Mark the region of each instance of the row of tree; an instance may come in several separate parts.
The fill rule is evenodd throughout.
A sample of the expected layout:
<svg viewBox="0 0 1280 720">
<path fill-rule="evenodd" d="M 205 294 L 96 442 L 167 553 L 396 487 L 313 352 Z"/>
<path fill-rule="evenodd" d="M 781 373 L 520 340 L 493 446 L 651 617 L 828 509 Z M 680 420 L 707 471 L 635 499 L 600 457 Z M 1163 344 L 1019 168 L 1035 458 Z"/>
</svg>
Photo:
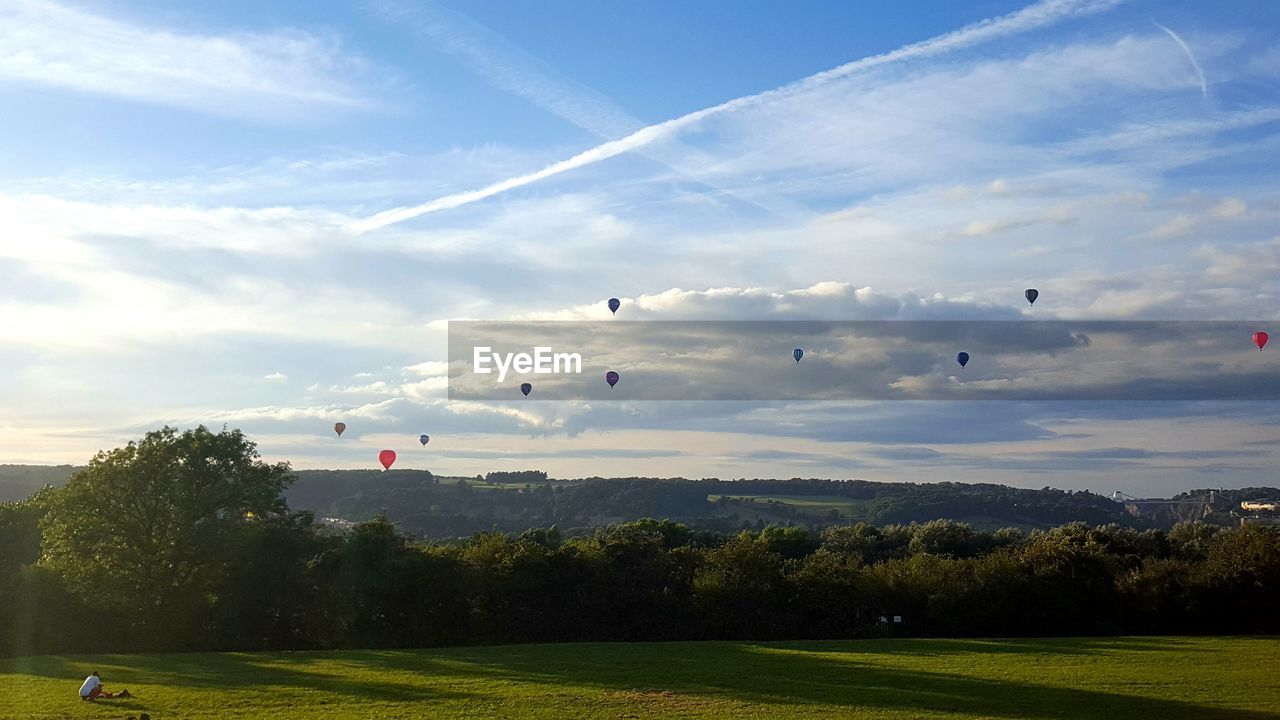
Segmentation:
<svg viewBox="0 0 1280 720">
<path fill-rule="evenodd" d="M 382 517 L 337 534 L 315 524 L 309 513 L 290 513 L 282 498 L 290 470 L 258 460 L 253 444 L 237 431 L 164 430 L 98 457 L 61 488 L 42 491 L 22 503 L 0 506 L 0 653 L 13 654 L 107 651 L 296 649 L 596 640 L 845 638 L 897 633 L 921 635 L 1055 635 L 1130 633 L 1280 633 L 1280 531 L 1263 527 L 1223 528 L 1191 523 L 1166 531 L 1077 524 L 1026 534 L 1013 529 L 987 533 L 950 521 L 880 527 L 865 524 L 829 527 L 818 533 L 796 527 L 719 534 L 664 520 L 644 520 L 601 528 L 589 536 L 564 538 L 554 526 L 516 534 L 480 533 L 463 542 L 420 545 Z"/>
</svg>

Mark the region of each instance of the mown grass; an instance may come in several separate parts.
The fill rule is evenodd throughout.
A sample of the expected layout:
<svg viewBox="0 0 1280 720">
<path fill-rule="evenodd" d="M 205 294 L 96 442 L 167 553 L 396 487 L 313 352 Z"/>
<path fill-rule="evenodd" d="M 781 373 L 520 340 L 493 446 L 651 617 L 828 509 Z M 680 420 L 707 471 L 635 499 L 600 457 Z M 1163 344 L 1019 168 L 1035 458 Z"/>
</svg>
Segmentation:
<svg viewBox="0 0 1280 720">
<path fill-rule="evenodd" d="M 156 720 L 176 718 L 541 718 L 1084 718 L 1212 718 L 1220 720 L 1280 718 L 1280 638 L 1091 638 L 1040 640 L 885 640 L 775 643 L 663 643 L 535 645 L 430 650 L 37 657 L 0 660 L 1 718 L 123 718 L 146 711 Z M 81 679 L 92 670 L 100 671 L 109 689 L 129 688 L 135 699 L 84 703 L 75 698 Z"/>
</svg>

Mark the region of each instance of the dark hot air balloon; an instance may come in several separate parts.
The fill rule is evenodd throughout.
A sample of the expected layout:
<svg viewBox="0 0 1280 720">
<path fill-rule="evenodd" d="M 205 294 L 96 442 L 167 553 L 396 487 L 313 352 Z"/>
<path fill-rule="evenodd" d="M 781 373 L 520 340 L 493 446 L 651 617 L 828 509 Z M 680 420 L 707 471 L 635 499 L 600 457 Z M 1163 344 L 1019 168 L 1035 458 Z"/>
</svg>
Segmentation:
<svg viewBox="0 0 1280 720">
<path fill-rule="evenodd" d="M 614 371 L 608 371 L 605 375 L 606 382 L 608 383 L 611 388 L 617 384 L 620 378 L 619 374 Z"/>
<path fill-rule="evenodd" d="M 339 437 L 340 437 L 346 428 L 345 423 L 339 422 L 332 427 Z"/>
<path fill-rule="evenodd" d="M 607 304 L 612 313 L 616 314 L 616 313 L 620 306 L 620 300 L 617 298 L 610 298 L 607 302 Z"/>
<path fill-rule="evenodd" d="M 526 398 L 530 393 L 532 389 L 532 384 L 527 382 L 520 385 L 520 390 L 523 394 Z"/>
<path fill-rule="evenodd" d="M 803 349 L 799 348 L 795 348 L 793 351 L 793 356 L 796 362 L 800 361 L 804 353 Z"/>
<path fill-rule="evenodd" d="M 966 352 L 960 352 L 956 357 L 957 361 L 962 368 L 966 366 L 970 358 L 969 354 Z"/>
<path fill-rule="evenodd" d="M 1033 288 L 1025 290 L 1024 295 L 1028 302 L 1033 305 L 1039 295 L 1038 290 Z"/>
<path fill-rule="evenodd" d="M 395 461 L 397 456 L 395 452 L 391 450 L 382 450 L 379 454 L 378 458 L 385 470 L 389 470 L 392 465 Z"/>
<path fill-rule="evenodd" d="M 1253 339 L 1259 350 L 1261 351 L 1267 343 L 1269 339 L 1268 333 L 1263 331 L 1258 331 L 1253 334 Z"/>
<path fill-rule="evenodd" d="M 422 434 L 419 438 L 422 445 L 425 446 L 427 445 L 430 439 L 427 434 Z"/>
</svg>

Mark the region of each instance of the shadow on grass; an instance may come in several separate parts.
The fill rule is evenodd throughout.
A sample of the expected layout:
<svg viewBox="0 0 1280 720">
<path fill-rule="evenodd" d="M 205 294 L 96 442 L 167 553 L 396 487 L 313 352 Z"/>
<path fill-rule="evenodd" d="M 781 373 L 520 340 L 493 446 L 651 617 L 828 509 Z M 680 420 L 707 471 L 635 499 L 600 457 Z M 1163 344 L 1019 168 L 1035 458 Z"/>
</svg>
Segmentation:
<svg viewBox="0 0 1280 720">
<path fill-rule="evenodd" d="M 906 712 L 956 712 L 988 717 L 1039 719 L 1152 718 L 1175 720 L 1198 718 L 1221 720 L 1280 720 L 1280 712 L 1249 711 L 1084 688 L 1063 688 L 1016 681 L 987 679 L 885 666 L 857 660 L 859 651 L 844 643 L 792 643 L 765 646 L 742 643 L 643 643 L 628 646 L 627 653 L 607 644 L 560 646 L 517 646 L 443 651 L 429 655 L 393 651 L 365 654 L 359 661 L 416 672 L 489 677 L 498 680 L 622 691 L 655 690 L 768 704 L 805 704 Z M 1004 652 L 1023 653 L 1059 651 L 1058 643 L 1011 641 Z M 1068 652 L 1080 652 L 1093 641 L 1065 641 Z M 1002 641 L 980 641 L 970 650 L 989 652 Z M 1163 649 L 1156 643 L 1134 642 L 1132 647 L 1153 651 Z M 1102 641 L 1102 645 L 1123 649 L 1132 646 L 1125 641 Z M 840 659 L 812 653 L 846 652 Z M 864 652 L 880 652 L 871 645 Z"/>
<path fill-rule="evenodd" d="M 386 668 L 361 656 L 371 653 L 356 652 L 174 654 L 142 655 L 96 655 L 73 659 L 61 656 L 46 656 L 14 659 L 3 662 L 12 672 L 66 680 L 73 693 L 88 672 L 98 671 L 112 690 L 156 685 L 216 691 L 222 690 L 284 687 L 318 691 L 370 700 L 397 701 L 415 701 L 463 698 L 468 695 L 410 683 L 371 679 L 368 675 L 349 677 L 345 670 L 369 671 Z M 132 700 L 110 700 L 114 705 Z"/>
<path fill-rule="evenodd" d="M 456 681 L 494 680 L 599 692 L 615 691 L 643 702 L 646 693 L 657 690 L 682 696 L 776 705 L 816 705 L 839 712 L 856 708 L 914 714 L 949 712 L 1003 718 L 1083 720 L 1102 717 L 1171 720 L 1280 720 L 1280 712 L 1237 710 L 1200 703 L 1133 695 L 1106 689 L 1053 687 L 1024 681 L 992 679 L 879 664 L 873 658 L 881 654 L 931 656 L 962 653 L 1017 655 L 1103 655 L 1110 652 L 1200 652 L 1225 655 L 1227 651 L 1199 647 L 1194 639 L 1099 639 L 1058 640 L 938 640 L 776 643 L 663 643 L 540 645 L 471 648 L 301 653 L 252 653 L 87 657 L 74 662 L 58 656 L 0 662 L 18 672 L 67 679 L 71 691 L 88 670 L 99 669 L 113 688 L 147 684 L 212 690 L 284 687 L 322 690 L 367 700 L 408 701 L 491 698 L 488 693 L 461 693 L 436 689 Z M 400 682 L 387 680 L 387 670 L 410 675 Z M 1116 662 L 1142 662 L 1140 654 Z M 413 677 L 428 678 L 419 686 Z"/>
</svg>

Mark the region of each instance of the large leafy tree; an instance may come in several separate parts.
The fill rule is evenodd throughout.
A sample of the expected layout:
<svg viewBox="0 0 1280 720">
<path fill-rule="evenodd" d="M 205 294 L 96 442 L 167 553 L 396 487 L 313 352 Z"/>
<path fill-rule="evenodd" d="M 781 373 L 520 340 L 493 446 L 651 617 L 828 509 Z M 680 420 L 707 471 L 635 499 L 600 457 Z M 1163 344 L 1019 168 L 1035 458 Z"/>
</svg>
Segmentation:
<svg viewBox="0 0 1280 720">
<path fill-rule="evenodd" d="M 58 571 L 73 590 L 103 609 L 129 619 L 145 636 L 175 640 L 174 633 L 192 630 L 216 596 L 216 587 L 242 558 L 226 551 L 237 546 L 236 536 L 256 523 L 276 521 L 288 511 L 282 493 L 292 478 L 287 465 L 261 462 L 255 445 L 238 430 L 211 431 L 203 426 L 181 432 L 169 427 L 148 434 L 141 440 L 96 456 L 87 468 L 75 474 L 51 500 L 43 522 L 43 565 Z"/>
</svg>

